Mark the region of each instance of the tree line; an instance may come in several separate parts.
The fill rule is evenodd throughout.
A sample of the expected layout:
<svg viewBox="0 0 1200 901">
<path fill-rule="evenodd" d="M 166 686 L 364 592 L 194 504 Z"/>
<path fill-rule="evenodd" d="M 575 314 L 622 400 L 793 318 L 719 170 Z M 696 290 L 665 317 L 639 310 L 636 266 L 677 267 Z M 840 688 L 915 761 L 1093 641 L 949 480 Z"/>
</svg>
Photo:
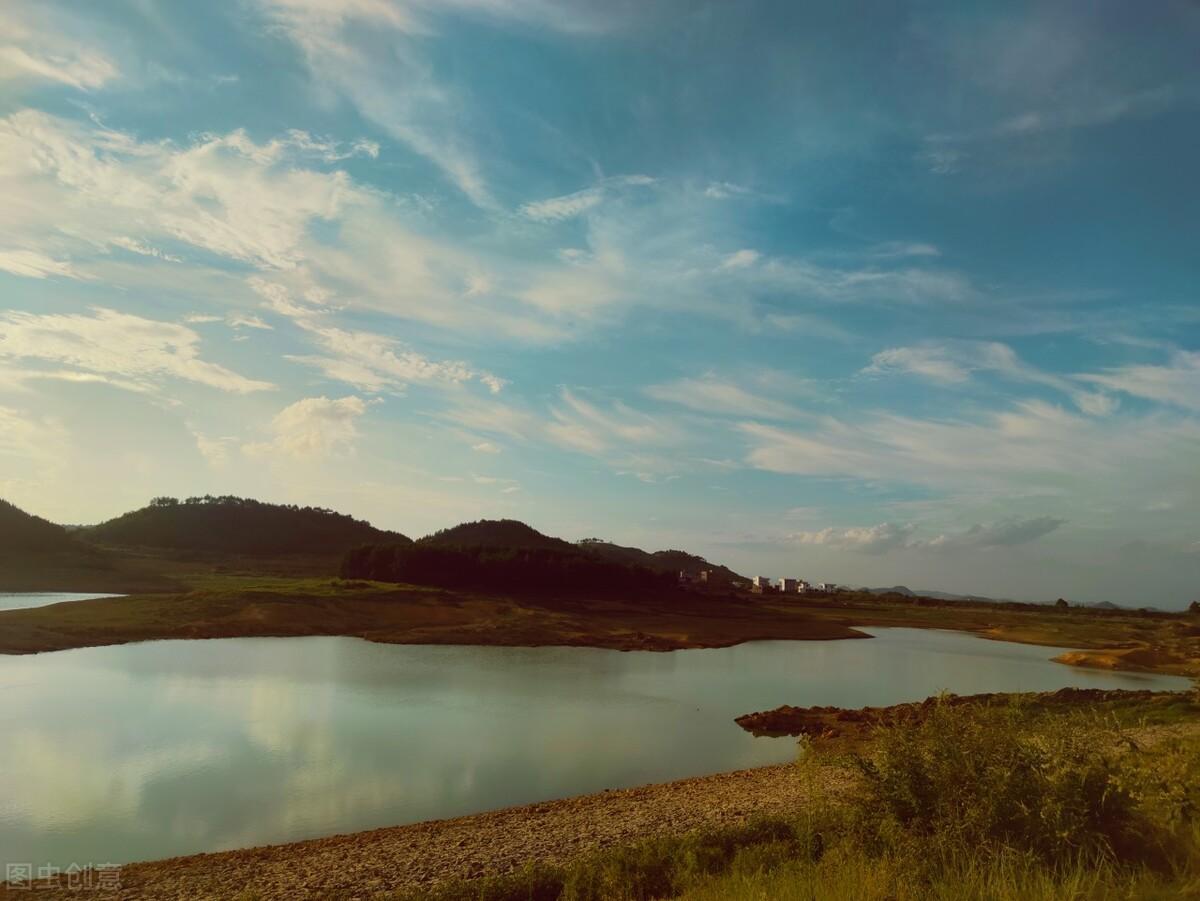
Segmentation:
<svg viewBox="0 0 1200 901">
<path fill-rule="evenodd" d="M 665 590 L 676 586 L 676 576 L 671 573 L 657 573 L 643 567 L 631 566 L 600 559 L 577 550 L 552 548 L 515 548 L 444 546 L 418 543 L 365 545 L 349 551 L 342 562 L 342 578 L 359 579 L 505 592 L 604 595 L 639 593 Z"/>
</svg>

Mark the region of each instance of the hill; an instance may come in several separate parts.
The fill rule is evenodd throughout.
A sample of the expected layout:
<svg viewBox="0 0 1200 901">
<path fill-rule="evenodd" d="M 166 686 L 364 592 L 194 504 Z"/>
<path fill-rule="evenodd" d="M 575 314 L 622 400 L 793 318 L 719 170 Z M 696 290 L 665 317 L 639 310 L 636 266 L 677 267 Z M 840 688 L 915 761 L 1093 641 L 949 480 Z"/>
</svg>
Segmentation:
<svg viewBox="0 0 1200 901">
<path fill-rule="evenodd" d="M 702 557 L 680 550 L 667 550 L 648 552 L 638 548 L 622 546 L 595 538 L 579 540 L 578 547 L 592 554 L 614 562 L 643 567 L 655 572 L 677 574 L 682 571 L 695 579 L 701 571 L 708 571 L 712 574 L 709 578 L 719 584 L 728 584 L 735 581 L 746 581 L 741 576 L 724 566 L 712 564 Z"/>
<path fill-rule="evenodd" d="M 63 527 L 26 512 L 0 499 L 0 591 L 71 591 L 120 592 L 170 590 L 178 586 L 168 578 L 85 542 Z"/>
<path fill-rule="evenodd" d="M 504 519 L 500 520 L 479 520 L 444 529 L 420 539 L 417 544 L 440 547 L 481 547 L 529 550 L 534 549 L 575 550 L 574 546 L 564 540 L 548 536 L 517 520 Z"/>
<path fill-rule="evenodd" d="M 726 567 L 709 563 L 705 558 L 679 550 L 646 551 L 639 548 L 623 546 L 596 538 L 583 539 L 573 544 L 562 539 L 546 535 L 519 520 L 477 520 L 442 530 L 419 540 L 417 544 L 444 547 L 481 547 L 514 550 L 533 550 L 540 549 L 581 552 L 606 562 L 646 569 L 657 574 L 676 574 L 683 572 L 694 578 L 702 571 L 709 570 L 715 583 L 726 585 L 735 581 L 744 581 L 739 575 Z"/>
<path fill-rule="evenodd" d="M 7 501 L 0 500 L 0 554 L 7 556 L 18 554 L 80 550 L 80 546 L 64 528 L 20 509 Z"/>
<path fill-rule="evenodd" d="M 186 498 L 156 498 L 147 506 L 81 531 L 90 540 L 104 545 L 252 555 L 293 554 L 340 554 L 357 545 L 382 542 L 393 544 L 410 543 L 410 539 L 398 533 L 377 529 L 366 522 L 323 508 L 273 504 L 231 496 Z"/>
</svg>

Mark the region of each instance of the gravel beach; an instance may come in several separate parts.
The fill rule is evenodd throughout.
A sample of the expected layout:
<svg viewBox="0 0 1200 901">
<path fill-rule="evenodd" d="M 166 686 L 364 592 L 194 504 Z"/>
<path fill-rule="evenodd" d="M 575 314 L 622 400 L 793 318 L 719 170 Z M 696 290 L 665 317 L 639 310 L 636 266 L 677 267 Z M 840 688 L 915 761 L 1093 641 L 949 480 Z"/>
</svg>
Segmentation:
<svg viewBox="0 0 1200 901">
<path fill-rule="evenodd" d="M 451 878 L 508 872 L 532 860 L 562 863 L 597 849 L 662 834 L 739 823 L 755 816 L 794 812 L 810 791 L 793 765 L 776 765 L 509 808 L 462 817 L 271 846 L 126 865 L 122 868 L 120 893 L 39 886 L 33 891 L 0 887 L 0 897 L 163 899 L 235 898 L 260 899 L 366 899 Z M 819 791 L 837 791 L 837 784 L 820 785 Z"/>
</svg>

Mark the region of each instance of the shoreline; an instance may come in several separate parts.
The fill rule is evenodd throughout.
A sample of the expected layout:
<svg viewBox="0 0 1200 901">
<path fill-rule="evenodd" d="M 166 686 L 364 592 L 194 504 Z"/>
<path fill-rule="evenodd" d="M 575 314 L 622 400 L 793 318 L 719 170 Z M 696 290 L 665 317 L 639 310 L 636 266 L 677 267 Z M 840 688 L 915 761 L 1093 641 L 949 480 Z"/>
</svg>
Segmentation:
<svg viewBox="0 0 1200 901">
<path fill-rule="evenodd" d="M 598 850 L 657 836 L 743 823 L 756 817 L 794 813 L 814 793 L 793 764 L 779 764 L 545 801 L 443 819 L 271 845 L 122 865 L 120 898 L 142 901 L 244 896 L 263 901 L 304 898 L 372 898 L 398 891 L 428 887 L 445 880 L 508 873 L 531 861 L 562 865 Z M 79 891 L 40 885 L 31 894 L 40 898 L 78 898 Z M 0 885 L 0 898 L 23 898 L 31 892 Z M 834 793 L 846 784 L 840 776 L 820 787 L 820 794 Z M 96 892 L 97 897 L 113 897 L 108 893 Z"/>
<path fill-rule="evenodd" d="M 656 838 L 739 825 L 758 818 L 791 818 L 813 802 L 835 802 L 853 790 L 856 778 L 851 768 L 834 764 L 815 771 L 783 763 L 535 802 L 453 817 L 269 845 L 122 864 L 118 897 L 138 901 L 179 901 L 215 897 L 278 901 L 285 899 L 368 899 L 428 888 L 445 881 L 509 874 L 531 863 L 563 866 L 600 851 Z M 949 696 L 950 704 L 993 704 L 1021 696 L 1044 712 L 1064 712 L 1076 708 L 1098 708 L 1132 726 L 1139 742 L 1148 747 L 1170 737 L 1197 733 L 1197 699 L 1185 692 L 1114 691 L 1066 689 L 1029 695 Z M 788 708 L 738 719 L 783 715 L 820 742 L 868 739 L 871 729 L 891 722 L 918 722 L 934 702 L 927 701 L 881 708 Z M 77 889 L 41 882 L 29 888 L 0 884 L 0 898 L 36 897 L 79 898 Z M 114 897 L 114 892 L 96 891 L 96 897 Z"/>
</svg>

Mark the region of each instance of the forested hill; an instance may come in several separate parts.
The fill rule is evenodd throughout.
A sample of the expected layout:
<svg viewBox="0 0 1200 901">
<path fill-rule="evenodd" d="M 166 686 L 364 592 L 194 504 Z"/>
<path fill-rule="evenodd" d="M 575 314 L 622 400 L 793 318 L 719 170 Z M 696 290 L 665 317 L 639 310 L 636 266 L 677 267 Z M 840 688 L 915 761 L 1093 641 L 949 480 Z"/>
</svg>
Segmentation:
<svg viewBox="0 0 1200 901">
<path fill-rule="evenodd" d="M 646 551 L 639 548 L 622 546 L 595 538 L 585 539 L 574 543 L 544 534 L 519 520 L 503 519 L 471 522 L 445 529 L 419 540 L 418 544 L 445 547 L 478 547 L 515 550 L 545 549 L 580 552 L 611 563 L 647 569 L 654 573 L 678 575 L 682 571 L 695 578 L 702 571 L 709 570 L 715 582 L 726 584 L 743 579 L 727 567 L 711 564 L 702 557 L 679 550 Z"/>
<path fill-rule="evenodd" d="M 504 519 L 500 520 L 482 520 L 466 523 L 434 533 L 419 540 L 418 544 L 441 547 L 480 547 L 529 550 L 533 549 L 576 550 L 575 546 L 564 540 L 548 536 L 517 520 Z"/>
<path fill-rule="evenodd" d="M 78 545 L 64 528 L 41 518 L 27 513 L 6 501 L 0 500 L 0 553 L 9 556 L 19 553 L 67 551 L 78 549 Z"/>
<path fill-rule="evenodd" d="M 398 533 L 377 529 L 366 522 L 323 508 L 273 504 L 231 496 L 180 499 L 157 497 L 147 506 L 85 530 L 87 539 L 106 545 L 166 548 L 179 550 L 257 555 L 342 553 L 352 547 L 368 543 L 406 544 L 411 540 Z"/>
<path fill-rule="evenodd" d="M 726 585 L 740 577 L 726 568 L 713 566 L 702 558 L 680 551 L 649 552 L 591 539 L 573 543 L 546 535 L 517 520 L 480 520 L 445 529 L 407 545 L 372 544 L 353 549 L 343 558 L 342 577 L 507 591 L 597 595 L 657 591 L 675 588 L 680 571 L 695 576 L 703 570 L 711 571 L 710 581 Z"/>
<path fill-rule="evenodd" d="M 710 581 L 723 584 L 746 580 L 727 567 L 710 563 L 705 558 L 680 550 L 667 550 L 648 552 L 638 548 L 621 546 L 595 538 L 577 542 L 580 548 L 590 553 L 612 561 L 646 568 L 655 572 L 686 573 L 695 579 L 701 571 L 710 571 Z"/>
</svg>

